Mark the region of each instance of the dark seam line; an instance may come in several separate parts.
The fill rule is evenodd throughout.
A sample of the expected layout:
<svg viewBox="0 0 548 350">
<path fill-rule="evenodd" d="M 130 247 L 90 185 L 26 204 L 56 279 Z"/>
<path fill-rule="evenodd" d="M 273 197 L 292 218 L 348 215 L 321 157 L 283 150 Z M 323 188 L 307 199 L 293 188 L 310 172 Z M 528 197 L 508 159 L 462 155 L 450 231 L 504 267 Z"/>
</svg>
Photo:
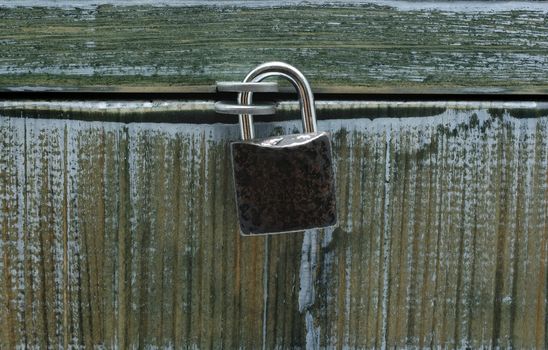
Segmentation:
<svg viewBox="0 0 548 350">
<path fill-rule="evenodd" d="M 0 100 L 66 100 L 70 101 L 91 100 L 180 100 L 236 100 L 236 93 L 217 92 L 213 93 L 187 93 L 153 92 L 149 93 L 143 92 L 97 92 L 75 91 L 0 91 Z M 326 100 L 349 101 L 473 101 L 534 101 L 543 102 L 548 101 L 548 94 L 526 94 L 512 93 L 508 94 L 484 93 L 455 93 L 451 94 L 443 93 L 321 93 L 315 93 L 315 100 L 320 101 Z M 254 95 L 254 101 L 277 101 L 297 99 L 296 93 L 258 93 Z"/>
</svg>

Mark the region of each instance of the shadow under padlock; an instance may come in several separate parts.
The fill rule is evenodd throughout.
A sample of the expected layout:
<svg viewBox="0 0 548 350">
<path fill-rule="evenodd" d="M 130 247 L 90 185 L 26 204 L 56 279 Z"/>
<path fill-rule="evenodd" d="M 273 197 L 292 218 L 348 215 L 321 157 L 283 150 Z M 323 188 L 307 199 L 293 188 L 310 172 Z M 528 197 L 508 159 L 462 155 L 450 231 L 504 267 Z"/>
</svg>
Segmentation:
<svg viewBox="0 0 548 350">
<path fill-rule="evenodd" d="M 217 89 L 221 91 L 238 92 L 238 104 L 219 102 L 215 104 L 216 112 L 239 115 L 242 140 L 231 143 L 234 184 L 241 235 L 254 235 L 297 232 L 309 229 L 333 226 L 337 224 L 337 215 L 331 141 L 328 132 L 317 132 L 316 114 L 312 90 L 304 75 L 294 67 L 282 62 L 270 62 L 261 65 L 252 70 L 242 82 L 217 82 Z M 254 139 L 253 115 L 266 115 L 275 113 L 276 104 L 252 104 L 252 94 L 259 92 L 278 92 L 278 87 L 276 83 L 261 81 L 271 76 L 280 76 L 289 80 L 298 92 L 304 133 Z"/>
</svg>

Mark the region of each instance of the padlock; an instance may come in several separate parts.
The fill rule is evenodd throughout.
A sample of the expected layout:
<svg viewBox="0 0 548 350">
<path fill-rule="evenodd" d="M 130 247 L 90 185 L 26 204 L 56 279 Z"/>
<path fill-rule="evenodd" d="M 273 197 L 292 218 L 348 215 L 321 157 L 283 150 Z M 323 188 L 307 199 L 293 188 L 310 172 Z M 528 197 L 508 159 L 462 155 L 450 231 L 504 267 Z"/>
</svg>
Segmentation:
<svg viewBox="0 0 548 350">
<path fill-rule="evenodd" d="M 220 112 L 240 112 L 240 125 L 243 140 L 231 143 L 234 183 L 241 235 L 254 235 L 295 232 L 332 226 L 337 224 L 337 215 L 331 141 L 328 132 L 317 132 L 313 93 L 307 80 L 297 69 L 283 62 L 270 62 L 259 66 L 250 72 L 242 83 L 220 85 L 224 91 L 239 91 L 238 105 L 217 104 L 216 109 Z M 281 76 L 287 78 L 298 91 L 303 123 L 304 134 L 285 135 L 259 139 L 254 139 L 252 114 L 265 114 L 273 112 L 272 105 L 251 105 L 252 93 L 268 89 L 261 81 L 270 76 Z"/>
</svg>

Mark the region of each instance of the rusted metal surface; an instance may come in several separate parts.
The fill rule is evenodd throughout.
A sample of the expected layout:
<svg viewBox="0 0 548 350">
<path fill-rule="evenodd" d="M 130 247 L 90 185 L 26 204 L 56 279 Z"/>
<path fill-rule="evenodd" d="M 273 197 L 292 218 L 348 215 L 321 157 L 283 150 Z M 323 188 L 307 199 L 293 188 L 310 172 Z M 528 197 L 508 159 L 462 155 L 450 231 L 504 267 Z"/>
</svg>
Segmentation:
<svg viewBox="0 0 548 350">
<path fill-rule="evenodd" d="M 231 150 L 234 173 L 234 184 L 240 227 L 242 234 L 262 234 L 303 231 L 307 229 L 325 228 L 336 224 L 337 220 L 336 198 L 330 137 L 327 132 L 289 135 L 284 135 L 232 143 Z"/>
<path fill-rule="evenodd" d="M 26 119 L 23 107 L 17 117 L 6 110 L 0 111 L 0 348 L 80 346 L 130 347 L 265 348 L 482 347 L 543 348 L 547 343 L 548 137 L 548 115 L 533 105 L 517 105 L 511 110 L 501 104 L 431 105 L 415 112 L 424 117 L 378 118 L 397 106 L 389 103 L 360 111 L 366 118 L 319 121 L 319 130 L 332 132 L 340 227 L 333 230 L 314 230 L 295 235 L 241 238 L 237 231 L 228 142 L 239 138 L 237 125 L 122 123 L 51 119 Z M 297 122 L 258 123 L 258 135 L 294 131 Z M 58 111 L 60 119 L 67 113 L 78 119 L 78 112 Z"/>
</svg>

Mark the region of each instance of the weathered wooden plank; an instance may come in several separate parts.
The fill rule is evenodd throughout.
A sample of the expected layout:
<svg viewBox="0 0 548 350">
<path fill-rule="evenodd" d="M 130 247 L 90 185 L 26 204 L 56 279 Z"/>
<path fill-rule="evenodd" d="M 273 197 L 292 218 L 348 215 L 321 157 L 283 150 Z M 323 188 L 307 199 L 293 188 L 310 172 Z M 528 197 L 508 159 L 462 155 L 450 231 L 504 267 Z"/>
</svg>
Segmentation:
<svg viewBox="0 0 548 350">
<path fill-rule="evenodd" d="M 543 346 L 545 320 L 535 315 L 544 312 L 545 274 L 544 238 L 547 222 L 545 203 L 540 205 L 539 197 L 546 198 L 546 182 L 533 200 L 533 194 L 517 203 L 518 196 L 528 196 L 516 189 L 540 175 L 544 182 L 547 175 L 546 160 L 548 145 L 536 135 L 546 130 L 546 120 L 515 121 L 502 115 L 496 120 L 479 111 L 464 119 L 435 123 L 428 127 L 423 123 L 389 122 L 380 130 L 375 130 L 375 123 L 369 126 L 370 131 L 379 133 L 378 137 L 386 137 L 387 156 L 377 161 L 388 170 L 378 183 L 380 189 L 385 184 L 383 196 L 389 203 L 381 217 L 373 217 L 373 221 L 384 221 L 385 235 L 375 235 L 387 239 L 376 252 L 380 254 L 378 294 L 382 300 L 377 309 L 381 333 L 357 342 L 358 335 L 369 334 L 371 327 L 351 331 L 360 318 L 365 323 L 367 312 L 358 312 L 362 306 L 361 298 L 369 289 L 353 281 L 374 282 L 360 269 L 373 254 L 356 263 L 353 255 L 362 253 L 353 239 L 366 240 L 371 231 L 354 227 L 355 216 L 367 215 L 370 202 L 363 205 L 352 204 L 345 224 L 331 242 L 335 249 L 323 263 L 323 280 L 336 277 L 340 282 L 323 285 L 325 295 L 318 306 L 319 328 L 328 334 L 320 341 L 326 346 L 334 346 L 366 348 L 380 345 L 417 347 L 434 346 L 479 347 L 489 345 Z M 516 225 L 523 227 L 523 220 L 515 219 L 517 210 L 536 210 L 539 204 L 544 216 L 534 214 L 535 222 L 525 228 L 529 232 L 535 231 L 535 251 L 525 259 L 536 257 L 535 272 L 529 271 L 529 286 L 518 287 L 513 279 L 520 275 L 515 266 L 528 264 L 513 252 L 515 244 L 530 244 L 532 237 L 515 239 Z M 335 135 L 341 139 L 337 153 L 360 147 L 360 139 L 352 128 Z M 532 324 L 517 331 L 518 298 L 534 313 L 528 319 Z M 421 201 L 420 188 L 428 189 L 421 179 L 431 177 L 430 186 L 435 195 Z M 421 272 L 417 258 L 421 255 L 436 262 Z M 358 167 L 358 174 L 351 177 L 355 180 L 376 172 L 370 167 Z M 343 193 L 353 193 L 351 185 L 344 181 L 339 189 L 344 202 L 349 200 Z M 432 245 L 427 228 L 432 217 L 436 243 Z M 513 156 L 518 153 L 529 155 L 529 166 L 524 165 L 523 158 Z M 350 312 L 350 323 L 340 315 L 342 307 Z M 519 294 L 533 291 L 536 296 L 526 300 Z M 420 316 L 424 323 L 418 328 L 415 323 Z M 418 304 L 422 311 L 414 315 Z M 532 332 L 525 337 L 522 332 Z"/>
<path fill-rule="evenodd" d="M 354 1 L 330 4 L 320 1 L 304 5 L 270 2 L 233 2 L 211 6 L 211 2 L 168 2 L 161 6 L 145 1 L 133 6 L 126 2 L 119 5 L 61 2 L 42 4 L 22 1 L 18 3 L 5 2 L 0 4 L 0 85 L 2 90 L 51 89 L 106 91 L 213 91 L 216 80 L 241 80 L 254 65 L 271 60 L 284 60 L 299 67 L 312 82 L 318 92 L 431 92 L 546 93 L 548 89 L 548 72 L 546 54 L 548 47 L 547 6 L 537 1 L 502 5 L 497 2 L 434 4 L 425 5 L 420 2 L 378 2 Z"/>
<path fill-rule="evenodd" d="M 228 141 L 239 137 L 237 124 L 133 123 L 101 122 L 40 118 L 89 116 L 86 108 L 93 109 L 93 101 L 75 110 L 75 103 L 55 102 L 38 104 L 4 101 L 1 107 L 0 198 L 0 301 L 0 346 L 60 346 L 241 348 L 280 348 L 473 347 L 544 347 L 546 343 L 546 277 L 548 225 L 548 118 L 544 104 L 526 103 L 318 103 L 324 115 L 361 114 L 370 118 L 320 120 L 320 128 L 333 133 L 340 220 L 339 228 L 267 238 L 242 238 L 237 234 L 231 182 Z M 136 102 L 103 110 L 96 118 L 119 120 L 122 114 L 140 114 L 169 107 Z M 294 130 L 298 122 L 257 123 L 260 136 Z M 283 113 L 296 113 L 296 104 L 282 104 Z"/>
<path fill-rule="evenodd" d="M 61 337 L 63 330 L 62 314 L 64 309 L 63 296 L 63 268 L 61 214 L 63 208 L 61 198 L 62 192 L 53 190 L 61 187 L 63 177 L 62 146 L 62 129 L 45 133 L 32 128 L 18 128 L 11 120 L 2 119 L 2 126 L 2 237 L 2 318 L 3 338 L 1 343 L 7 347 L 12 347 L 19 344 L 38 347 L 56 347 L 62 343 Z M 28 138 L 35 141 L 27 144 Z"/>
</svg>

